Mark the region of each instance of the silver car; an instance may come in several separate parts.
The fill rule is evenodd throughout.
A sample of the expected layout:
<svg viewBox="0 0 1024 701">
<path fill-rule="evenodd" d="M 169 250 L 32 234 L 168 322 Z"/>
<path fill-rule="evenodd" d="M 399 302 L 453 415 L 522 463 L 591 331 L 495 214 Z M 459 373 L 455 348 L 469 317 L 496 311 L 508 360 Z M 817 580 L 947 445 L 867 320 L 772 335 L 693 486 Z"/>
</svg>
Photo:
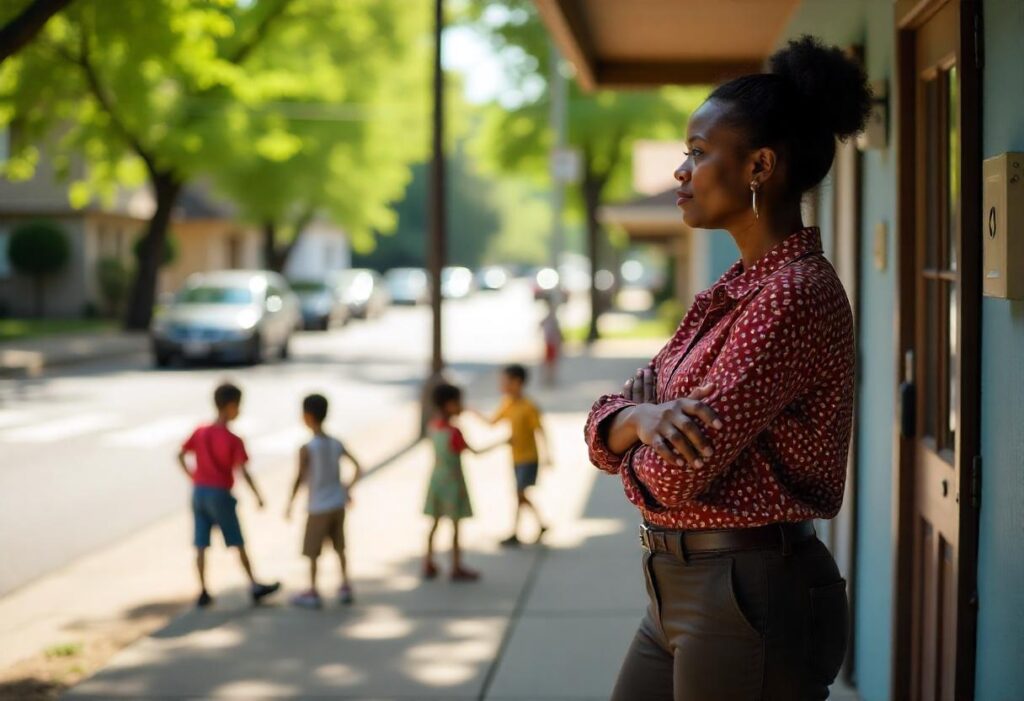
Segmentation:
<svg viewBox="0 0 1024 701">
<path fill-rule="evenodd" d="M 156 317 L 151 328 L 152 345 L 155 363 L 163 368 L 177 358 L 185 360 L 202 359 L 259 363 L 271 353 L 287 358 L 290 336 L 302 324 L 299 300 L 281 275 L 268 271 L 248 271 L 232 270 L 200 273 L 190 276 L 171 304 Z"/>
</svg>

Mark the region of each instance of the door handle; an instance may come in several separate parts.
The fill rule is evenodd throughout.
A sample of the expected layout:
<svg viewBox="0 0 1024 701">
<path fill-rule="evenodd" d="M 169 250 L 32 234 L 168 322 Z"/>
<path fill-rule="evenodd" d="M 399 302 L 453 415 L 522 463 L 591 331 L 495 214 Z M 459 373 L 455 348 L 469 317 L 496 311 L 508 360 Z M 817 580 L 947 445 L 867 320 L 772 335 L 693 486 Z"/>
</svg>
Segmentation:
<svg viewBox="0 0 1024 701">
<path fill-rule="evenodd" d="M 911 382 L 903 382 L 900 386 L 899 392 L 900 400 L 900 427 L 902 438 L 914 438 L 916 430 L 916 386 Z"/>
<path fill-rule="evenodd" d="M 916 387 L 914 383 L 914 352 L 911 348 L 904 353 L 904 380 L 899 387 L 900 415 L 900 430 L 903 438 L 914 438 L 916 431 Z"/>
</svg>

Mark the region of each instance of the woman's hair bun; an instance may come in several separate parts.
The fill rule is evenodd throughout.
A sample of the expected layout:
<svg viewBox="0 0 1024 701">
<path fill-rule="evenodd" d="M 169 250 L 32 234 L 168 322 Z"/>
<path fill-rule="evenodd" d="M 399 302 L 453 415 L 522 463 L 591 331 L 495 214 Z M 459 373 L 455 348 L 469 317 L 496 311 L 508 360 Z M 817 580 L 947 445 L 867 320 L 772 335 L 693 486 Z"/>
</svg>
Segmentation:
<svg viewBox="0 0 1024 701">
<path fill-rule="evenodd" d="M 801 106 L 810 112 L 809 116 L 827 128 L 840 139 L 844 139 L 863 130 L 870 109 L 872 96 L 862 67 L 836 47 L 826 47 L 816 38 L 805 34 L 774 54 L 769 58 L 770 71 L 787 82 L 798 96 Z"/>
</svg>

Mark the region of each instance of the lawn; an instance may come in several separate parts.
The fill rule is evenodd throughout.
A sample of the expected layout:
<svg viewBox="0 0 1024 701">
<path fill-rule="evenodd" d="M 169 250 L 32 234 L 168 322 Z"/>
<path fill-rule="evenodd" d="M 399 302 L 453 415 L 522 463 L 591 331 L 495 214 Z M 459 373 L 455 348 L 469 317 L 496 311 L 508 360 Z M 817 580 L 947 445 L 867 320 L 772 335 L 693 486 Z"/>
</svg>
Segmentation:
<svg viewBox="0 0 1024 701">
<path fill-rule="evenodd" d="M 70 333 L 104 331 L 116 328 L 116 321 L 104 319 L 30 319 L 2 318 L 0 322 L 0 342 L 17 340 Z"/>
</svg>

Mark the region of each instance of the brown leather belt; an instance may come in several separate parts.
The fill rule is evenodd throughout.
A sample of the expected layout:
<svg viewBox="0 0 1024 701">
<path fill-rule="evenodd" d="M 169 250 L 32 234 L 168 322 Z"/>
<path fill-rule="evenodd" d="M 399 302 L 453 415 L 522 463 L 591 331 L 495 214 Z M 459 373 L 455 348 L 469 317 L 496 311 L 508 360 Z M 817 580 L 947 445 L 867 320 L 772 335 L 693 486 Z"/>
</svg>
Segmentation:
<svg viewBox="0 0 1024 701">
<path fill-rule="evenodd" d="M 644 523 L 640 525 L 640 542 L 650 552 L 671 554 L 684 560 L 691 554 L 724 552 L 777 547 L 785 554 L 789 553 L 791 544 L 809 540 L 816 536 L 812 520 L 794 523 L 778 523 L 759 527 L 713 530 L 674 531 L 661 529 Z"/>
</svg>

